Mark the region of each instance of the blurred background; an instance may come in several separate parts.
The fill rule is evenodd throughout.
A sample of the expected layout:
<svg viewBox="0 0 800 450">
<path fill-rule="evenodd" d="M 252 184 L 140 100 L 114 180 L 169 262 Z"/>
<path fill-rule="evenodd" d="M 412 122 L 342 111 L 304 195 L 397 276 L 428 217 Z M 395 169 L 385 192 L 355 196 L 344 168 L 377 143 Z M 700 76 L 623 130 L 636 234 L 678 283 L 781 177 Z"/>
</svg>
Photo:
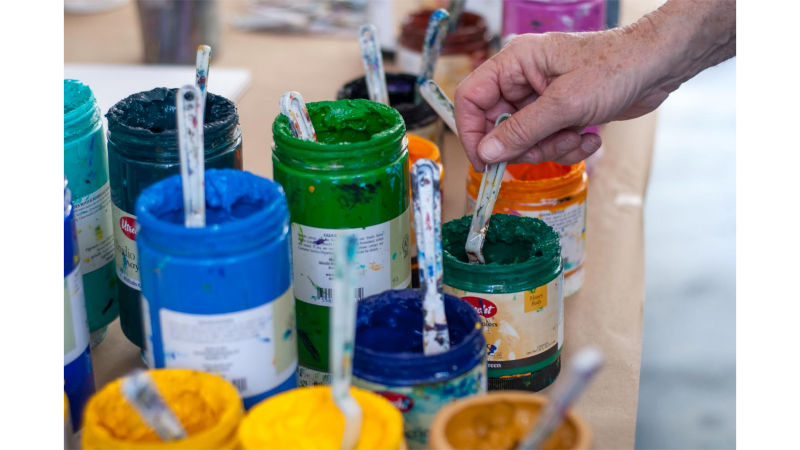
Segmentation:
<svg viewBox="0 0 800 450">
<path fill-rule="evenodd" d="M 646 292 L 636 437 L 636 449 L 735 449 L 735 111 L 736 60 L 708 70 L 684 85 L 658 109 L 649 183 L 644 203 Z M 279 93 L 291 87 L 270 85 L 270 79 L 288 79 L 302 90 L 307 102 L 334 98 L 336 90 L 320 79 L 350 80 L 363 74 L 355 39 L 358 26 L 369 21 L 378 27 L 388 71 L 418 64 L 409 48 L 404 49 L 403 20 L 420 7 L 447 7 L 447 0 L 234 0 L 228 1 L 108 0 L 65 0 L 65 78 L 77 78 L 92 86 L 102 111 L 131 93 L 159 86 L 177 86 L 193 82 L 195 50 L 199 42 L 213 46 L 210 90 L 237 102 L 238 108 L 252 112 L 241 117 L 247 151 L 244 168 L 268 177 L 271 172 L 269 125 L 277 113 Z M 549 31 L 547 22 L 504 20 L 502 0 L 468 0 L 466 10 L 484 17 L 490 39 L 488 57 L 508 34 Z M 604 1 L 603 28 L 629 23 L 663 2 L 657 0 Z M 318 68 L 304 46 L 309 35 L 315 37 L 316 54 L 334 54 L 340 63 Z M 467 165 L 454 161 L 451 175 L 461 190 Z M 446 219 L 463 214 L 463 198 L 445 205 Z M 567 20 L 557 25 L 566 31 L 582 31 L 580 22 Z M 440 79 L 436 79 L 451 93 L 457 83 Z M 302 73 L 290 69 L 299 65 L 316 68 Z M 340 41 L 347 41 L 351 51 L 341 53 Z"/>
</svg>

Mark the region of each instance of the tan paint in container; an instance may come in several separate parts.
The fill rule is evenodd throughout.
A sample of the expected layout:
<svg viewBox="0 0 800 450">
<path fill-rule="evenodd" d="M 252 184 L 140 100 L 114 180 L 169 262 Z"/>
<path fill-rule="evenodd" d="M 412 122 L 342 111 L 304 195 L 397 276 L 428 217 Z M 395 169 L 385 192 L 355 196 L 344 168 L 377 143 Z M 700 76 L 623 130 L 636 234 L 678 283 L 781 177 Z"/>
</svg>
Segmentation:
<svg viewBox="0 0 800 450">
<path fill-rule="evenodd" d="M 509 450 L 514 449 L 532 428 L 538 415 L 549 400 L 545 396 L 529 393 L 505 391 L 491 393 L 481 396 L 476 396 L 454 402 L 439 411 L 432 424 L 429 437 L 429 449 L 436 450 Z M 565 421 L 545 443 L 543 450 L 590 450 L 592 445 L 593 433 L 587 422 L 578 414 L 571 410 L 566 413 Z"/>
</svg>

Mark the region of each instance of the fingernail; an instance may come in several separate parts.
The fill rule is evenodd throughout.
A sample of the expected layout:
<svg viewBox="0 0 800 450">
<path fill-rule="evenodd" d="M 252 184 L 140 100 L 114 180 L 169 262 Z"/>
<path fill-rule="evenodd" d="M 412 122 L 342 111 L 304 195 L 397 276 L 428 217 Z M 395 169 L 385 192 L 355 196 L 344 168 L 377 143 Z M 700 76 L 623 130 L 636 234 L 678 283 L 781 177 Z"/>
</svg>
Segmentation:
<svg viewBox="0 0 800 450">
<path fill-rule="evenodd" d="M 479 151 L 484 161 L 494 161 L 501 157 L 504 152 L 504 149 L 501 143 L 495 138 L 489 138 L 480 144 Z"/>
<path fill-rule="evenodd" d="M 598 146 L 597 146 L 593 143 L 587 139 L 581 145 L 582 150 L 587 153 L 591 153 L 597 150 Z"/>
</svg>

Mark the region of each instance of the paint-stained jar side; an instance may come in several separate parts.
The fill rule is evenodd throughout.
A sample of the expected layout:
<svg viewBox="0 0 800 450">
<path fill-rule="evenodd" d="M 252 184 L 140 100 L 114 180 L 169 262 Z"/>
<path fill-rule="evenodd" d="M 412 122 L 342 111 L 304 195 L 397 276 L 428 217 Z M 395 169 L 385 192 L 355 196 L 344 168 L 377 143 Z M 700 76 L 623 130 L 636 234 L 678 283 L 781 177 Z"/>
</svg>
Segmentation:
<svg viewBox="0 0 800 450">
<path fill-rule="evenodd" d="M 390 289 L 404 289 L 411 283 L 410 254 L 410 211 L 408 147 L 404 124 L 397 110 L 366 100 L 342 100 L 306 104 L 320 142 L 302 141 L 292 136 L 285 117 L 279 116 L 274 123 L 273 179 L 282 185 L 286 193 L 290 211 L 294 294 L 297 301 L 300 365 L 323 373 L 328 371 L 329 308 L 333 297 L 332 247 L 334 239 L 346 235 L 355 235 L 359 241 L 357 260 L 359 280 L 355 295 L 358 299 Z"/>
</svg>

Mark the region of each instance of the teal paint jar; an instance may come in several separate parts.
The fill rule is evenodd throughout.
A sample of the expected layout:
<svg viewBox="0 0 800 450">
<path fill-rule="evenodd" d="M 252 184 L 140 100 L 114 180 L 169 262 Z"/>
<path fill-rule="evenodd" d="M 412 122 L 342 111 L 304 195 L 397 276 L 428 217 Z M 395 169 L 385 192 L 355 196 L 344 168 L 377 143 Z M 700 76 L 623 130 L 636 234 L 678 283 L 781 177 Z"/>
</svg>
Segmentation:
<svg viewBox="0 0 800 450">
<path fill-rule="evenodd" d="M 152 90 L 133 94 L 114 105 L 107 113 L 109 164 L 115 245 L 116 274 L 118 280 L 121 329 L 127 338 L 142 349 L 144 345 L 140 297 L 141 286 L 138 253 L 136 243 L 137 234 L 135 208 L 136 200 L 142 191 L 153 184 L 180 172 L 175 111 L 175 96 L 177 89 L 157 88 Z M 209 92 L 206 100 L 204 124 L 205 169 L 242 169 L 242 135 L 237 110 L 232 101 Z"/>
<path fill-rule="evenodd" d="M 472 217 L 467 216 L 447 222 L 442 226 L 442 243 L 444 254 L 444 291 L 465 301 L 479 314 L 487 346 L 489 390 L 521 390 L 538 391 L 550 385 L 560 373 L 563 337 L 563 269 L 559 234 L 539 219 L 505 214 L 492 214 L 483 249 L 486 264 L 469 264 L 465 248 Z"/>
<path fill-rule="evenodd" d="M 91 332 L 90 342 L 95 345 L 103 339 L 107 330 L 107 325 L 119 315 L 117 296 L 117 280 L 114 263 L 114 244 L 111 200 L 106 142 L 104 137 L 100 111 L 95 98 L 90 88 L 77 80 L 64 80 L 64 171 L 72 192 L 73 204 L 89 328 Z"/>
</svg>

